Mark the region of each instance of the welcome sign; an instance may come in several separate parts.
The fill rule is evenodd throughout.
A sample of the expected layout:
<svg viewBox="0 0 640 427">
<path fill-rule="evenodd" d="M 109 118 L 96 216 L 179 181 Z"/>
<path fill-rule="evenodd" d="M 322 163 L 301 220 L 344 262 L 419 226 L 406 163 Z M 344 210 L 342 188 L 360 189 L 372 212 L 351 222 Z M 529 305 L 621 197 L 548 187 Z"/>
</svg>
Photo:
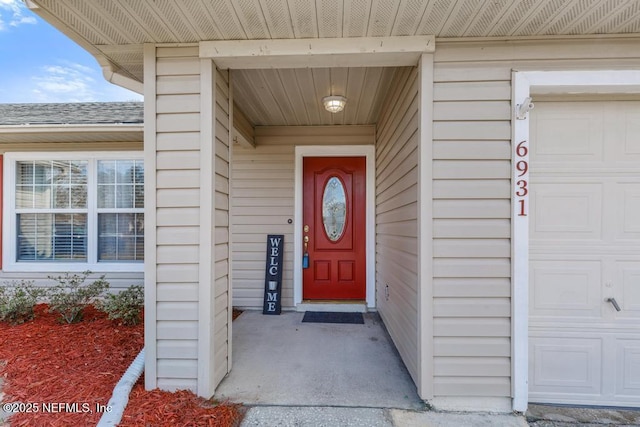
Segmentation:
<svg viewBox="0 0 640 427">
<path fill-rule="evenodd" d="M 267 246 L 265 276 L 265 288 L 263 310 L 263 314 L 271 314 L 276 315 L 281 313 L 281 298 L 282 278 L 284 243 L 284 235 L 267 235 Z"/>
</svg>

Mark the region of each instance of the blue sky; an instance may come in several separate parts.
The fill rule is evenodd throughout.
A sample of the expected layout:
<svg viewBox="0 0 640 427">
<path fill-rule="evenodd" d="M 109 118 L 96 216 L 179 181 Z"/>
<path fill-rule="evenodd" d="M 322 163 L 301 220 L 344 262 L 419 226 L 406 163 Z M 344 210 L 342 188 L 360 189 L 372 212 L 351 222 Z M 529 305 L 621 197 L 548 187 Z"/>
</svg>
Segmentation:
<svg viewBox="0 0 640 427">
<path fill-rule="evenodd" d="M 101 69 L 96 60 L 88 53 L 49 24 L 27 9 L 21 0 L 0 0 L 0 103 L 86 102 L 143 100 L 140 95 L 110 83 L 103 78 Z"/>
</svg>

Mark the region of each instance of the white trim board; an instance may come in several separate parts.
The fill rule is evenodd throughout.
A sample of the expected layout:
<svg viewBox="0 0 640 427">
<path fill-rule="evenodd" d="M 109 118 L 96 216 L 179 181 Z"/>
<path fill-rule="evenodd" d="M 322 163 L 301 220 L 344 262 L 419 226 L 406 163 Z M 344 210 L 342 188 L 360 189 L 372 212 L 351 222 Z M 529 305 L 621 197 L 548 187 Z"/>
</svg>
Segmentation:
<svg viewBox="0 0 640 427">
<path fill-rule="evenodd" d="M 295 173 L 294 204 L 295 208 L 294 219 L 294 268 L 293 275 L 294 299 L 293 303 L 296 307 L 302 303 L 302 229 L 303 207 L 303 157 L 331 157 L 362 156 L 366 157 L 366 179 L 367 183 L 366 196 L 366 300 L 368 308 L 375 308 L 375 147 L 371 145 L 362 145 L 358 146 L 295 146 Z"/>
<path fill-rule="evenodd" d="M 513 71 L 512 76 L 512 242 L 512 380 L 513 411 L 526 412 L 528 400 L 528 342 L 529 244 L 529 221 L 528 216 L 529 200 L 528 193 L 522 197 L 516 197 L 519 179 L 528 181 L 528 173 L 520 177 L 515 167 L 518 161 L 528 161 L 529 123 L 529 113 L 522 119 L 516 118 L 518 106 L 528 97 L 532 97 L 535 106 L 535 94 L 562 93 L 567 95 L 588 94 L 606 94 L 613 95 L 640 91 L 640 70 L 594 70 L 588 71 Z M 517 150 L 518 144 L 524 140 L 528 152 L 523 156 L 518 156 Z M 524 201 L 524 216 L 520 215 L 522 211 L 520 200 Z"/>
<path fill-rule="evenodd" d="M 204 41 L 200 42 L 200 58 L 212 58 L 219 69 L 255 69 L 278 68 L 337 67 L 411 66 L 415 66 L 423 53 L 433 53 L 435 49 L 435 36 L 425 36 L 362 37 L 344 38 L 275 39 L 269 40 L 234 40 Z"/>
</svg>

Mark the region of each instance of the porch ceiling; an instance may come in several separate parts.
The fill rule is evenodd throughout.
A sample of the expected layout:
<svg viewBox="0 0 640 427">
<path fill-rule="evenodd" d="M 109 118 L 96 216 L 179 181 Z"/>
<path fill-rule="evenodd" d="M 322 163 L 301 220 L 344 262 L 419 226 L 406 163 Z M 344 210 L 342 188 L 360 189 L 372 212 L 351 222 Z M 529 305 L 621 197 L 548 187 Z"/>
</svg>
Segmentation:
<svg viewBox="0 0 640 427">
<path fill-rule="evenodd" d="M 410 35 L 434 35 L 439 39 L 465 37 L 506 37 L 570 35 L 621 34 L 640 33 L 640 2 L 635 0 L 312 0 L 185 0 L 181 1 L 129 0 L 26 0 L 30 7 L 93 54 L 106 69 L 138 82 L 143 80 L 143 43 L 195 43 L 205 40 L 279 39 L 401 36 Z M 369 96 L 364 90 L 385 84 L 392 74 L 391 70 L 345 68 L 328 70 L 265 70 L 239 71 L 236 76 L 239 83 L 237 102 L 255 124 L 306 124 L 369 123 L 379 105 L 373 105 L 367 110 L 353 107 L 341 117 L 328 115 L 321 111 L 316 97 L 315 108 L 306 96 L 311 93 L 326 95 L 326 89 L 343 85 L 345 91 L 355 91 L 353 83 L 363 90 L 357 97 Z M 289 96 L 286 107 L 274 108 L 269 99 L 284 101 L 278 94 Z M 249 97 L 249 87 L 265 94 L 255 103 L 255 96 Z M 295 89 L 295 85 L 300 86 L 300 93 L 294 95 Z"/>
</svg>

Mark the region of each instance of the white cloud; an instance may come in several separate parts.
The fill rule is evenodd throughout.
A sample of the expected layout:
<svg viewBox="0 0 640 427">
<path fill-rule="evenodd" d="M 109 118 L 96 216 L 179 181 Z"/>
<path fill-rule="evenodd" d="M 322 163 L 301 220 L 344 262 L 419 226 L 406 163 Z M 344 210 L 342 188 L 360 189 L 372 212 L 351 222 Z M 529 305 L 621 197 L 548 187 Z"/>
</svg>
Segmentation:
<svg viewBox="0 0 640 427">
<path fill-rule="evenodd" d="M 16 27 L 23 24 L 36 24 L 36 19 L 32 16 L 28 16 L 26 13 L 26 6 L 19 0 L 0 0 L 0 31 L 8 29 L 8 27 Z"/>
<path fill-rule="evenodd" d="M 23 96 L 22 102 L 57 103 L 80 102 L 93 102 L 142 100 L 142 96 L 107 82 L 103 77 L 99 69 L 94 69 L 81 64 L 61 60 L 59 64 L 42 66 L 39 73 L 31 77 L 30 96 Z"/>
<path fill-rule="evenodd" d="M 95 71 L 83 65 L 72 63 L 64 63 L 61 65 L 49 65 L 42 67 L 42 72 L 38 75 L 31 77 L 34 84 L 32 92 L 37 102 L 91 102 L 99 100 L 100 94 L 94 89 L 96 85 L 96 81 L 93 75 Z"/>
</svg>

